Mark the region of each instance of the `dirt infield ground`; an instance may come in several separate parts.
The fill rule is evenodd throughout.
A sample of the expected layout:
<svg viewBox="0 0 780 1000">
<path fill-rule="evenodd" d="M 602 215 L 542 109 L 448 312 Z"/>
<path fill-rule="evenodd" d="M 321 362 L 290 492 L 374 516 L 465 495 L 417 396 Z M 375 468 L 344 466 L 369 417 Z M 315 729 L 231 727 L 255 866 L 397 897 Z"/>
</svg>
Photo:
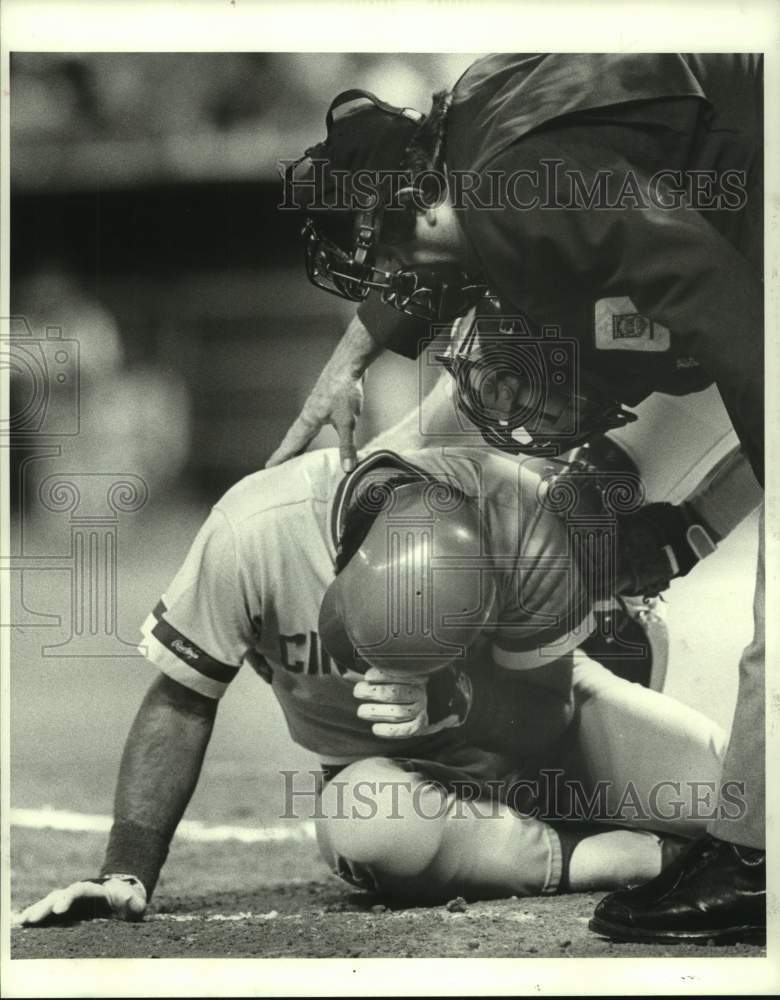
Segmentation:
<svg viewBox="0 0 780 1000">
<path fill-rule="evenodd" d="M 314 841 L 257 846 L 228 841 L 214 845 L 176 843 L 147 920 L 135 925 L 106 921 L 42 928 L 17 928 L 12 931 L 13 959 L 97 957 L 159 958 L 324 957 L 620 957 L 685 956 L 758 957 L 766 954 L 763 946 L 655 946 L 610 943 L 588 931 L 587 922 L 599 895 L 581 894 L 555 898 L 514 899 L 452 907 L 399 907 L 379 898 L 354 891 L 329 874 L 319 859 Z M 13 846 L 13 895 L 15 911 L 62 881 L 62 871 L 92 871 L 103 842 L 101 836 L 59 832 L 16 830 Z"/>
</svg>

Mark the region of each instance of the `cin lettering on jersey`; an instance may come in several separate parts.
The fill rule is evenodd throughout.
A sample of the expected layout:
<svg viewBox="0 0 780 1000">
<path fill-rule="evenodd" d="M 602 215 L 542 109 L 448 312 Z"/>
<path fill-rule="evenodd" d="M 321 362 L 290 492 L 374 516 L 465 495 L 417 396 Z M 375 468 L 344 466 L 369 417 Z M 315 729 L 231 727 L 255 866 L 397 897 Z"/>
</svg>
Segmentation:
<svg viewBox="0 0 780 1000">
<path fill-rule="evenodd" d="M 322 646 L 319 636 L 316 632 L 310 631 L 306 633 L 298 633 L 291 635 L 279 635 L 280 662 L 285 669 L 296 674 L 319 675 L 327 675 L 334 674 L 344 675 L 347 671 L 329 657 L 327 652 Z"/>
</svg>

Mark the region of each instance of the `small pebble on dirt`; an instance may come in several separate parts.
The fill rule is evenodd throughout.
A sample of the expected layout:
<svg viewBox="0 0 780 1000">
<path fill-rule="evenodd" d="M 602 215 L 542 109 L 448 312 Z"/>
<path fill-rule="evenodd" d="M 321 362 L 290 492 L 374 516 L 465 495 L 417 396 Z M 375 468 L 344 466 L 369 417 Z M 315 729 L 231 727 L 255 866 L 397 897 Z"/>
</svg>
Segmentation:
<svg viewBox="0 0 780 1000">
<path fill-rule="evenodd" d="M 454 913 L 462 913 L 467 911 L 468 905 L 463 897 L 459 896 L 447 902 L 446 907 L 447 911 Z"/>
</svg>

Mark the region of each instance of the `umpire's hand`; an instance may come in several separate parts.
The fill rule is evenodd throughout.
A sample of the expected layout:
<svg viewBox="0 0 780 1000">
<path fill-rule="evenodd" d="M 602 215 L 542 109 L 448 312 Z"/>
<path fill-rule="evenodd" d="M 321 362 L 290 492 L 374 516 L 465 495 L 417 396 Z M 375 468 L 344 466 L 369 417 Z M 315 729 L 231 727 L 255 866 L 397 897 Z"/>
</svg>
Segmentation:
<svg viewBox="0 0 780 1000">
<path fill-rule="evenodd" d="M 352 471 L 358 461 L 354 439 L 355 427 L 363 405 L 363 375 L 367 367 L 381 350 L 359 319 L 355 317 L 327 363 L 299 415 L 276 450 L 266 462 L 266 467 L 276 466 L 304 451 L 324 425 L 332 424 L 338 433 L 342 468 L 346 472 Z"/>
<path fill-rule="evenodd" d="M 143 919 L 147 903 L 146 892 L 142 883 L 136 877 L 124 875 L 110 875 L 76 882 L 64 889 L 54 890 L 44 898 L 26 908 L 19 917 L 22 925 L 49 925 L 54 923 L 101 918 L 114 918 L 127 921 L 139 921 Z"/>
</svg>

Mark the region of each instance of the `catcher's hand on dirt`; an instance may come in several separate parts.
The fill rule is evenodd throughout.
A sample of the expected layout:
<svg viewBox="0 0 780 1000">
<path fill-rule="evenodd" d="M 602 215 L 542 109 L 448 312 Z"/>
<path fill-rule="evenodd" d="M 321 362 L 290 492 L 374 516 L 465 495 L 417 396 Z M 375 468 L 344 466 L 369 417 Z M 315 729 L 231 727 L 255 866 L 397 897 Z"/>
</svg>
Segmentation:
<svg viewBox="0 0 780 1000">
<path fill-rule="evenodd" d="M 354 687 L 352 694 L 363 703 L 357 709 L 358 718 L 371 722 L 374 735 L 390 739 L 404 739 L 409 737 L 430 735 L 462 725 L 466 719 L 472 702 L 472 684 L 467 674 L 449 667 L 429 677 L 412 677 L 407 673 L 399 674 L 372 667 Z"/>
<path fill-rule="evenodd" d="M 101 918 L 114 918 L 127 921 L 141 921 L 145 912 L 147 901 L 146 892 L 141 882 L 136 877 L 125 875 L 112 875 L 76 882 L 66 888 L 53 891 L 44 898 L 26 908 L 19 917 L 22 925 L 38 925 Z"/>
</svg>

